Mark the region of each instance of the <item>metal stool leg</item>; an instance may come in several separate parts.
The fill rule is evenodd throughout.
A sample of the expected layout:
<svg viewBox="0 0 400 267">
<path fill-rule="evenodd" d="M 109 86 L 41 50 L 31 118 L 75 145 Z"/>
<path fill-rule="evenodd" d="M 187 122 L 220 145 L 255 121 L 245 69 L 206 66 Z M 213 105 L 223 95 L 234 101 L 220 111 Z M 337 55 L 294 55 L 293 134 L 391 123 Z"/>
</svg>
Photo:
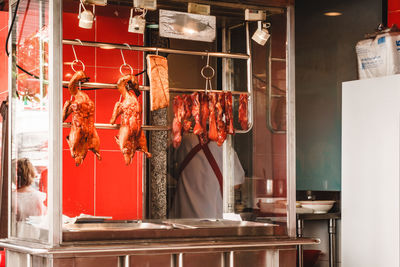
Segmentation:
<svg viewBox="0 0 400 267">
<path fill-rule="evenodd" d="M 329 219 L 329 225 L 328 229 L 329 235 L 329 266 L 332 267 L 336 267 L 336 219 Z"/>
<path fill-rule="evenodd" d="M 298 219 L 297 222 L 297 236 L 299 237 L 303 237 L 304 224 L 304 220 L 300 219 Z M 302 245 L 298 245 L 298 267 L 303 267 L 303 247 Z"/>
</svg>

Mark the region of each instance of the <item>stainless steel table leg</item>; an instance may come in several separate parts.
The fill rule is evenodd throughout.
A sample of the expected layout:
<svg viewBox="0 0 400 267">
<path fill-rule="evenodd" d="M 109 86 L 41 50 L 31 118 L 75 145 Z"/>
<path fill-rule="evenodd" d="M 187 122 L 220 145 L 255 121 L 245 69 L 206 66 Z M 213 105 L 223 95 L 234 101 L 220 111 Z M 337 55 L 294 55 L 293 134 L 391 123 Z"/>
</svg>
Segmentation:
<svg viewBox="0 0 400 267">
<path fill-rule="evenodd" d="M 298 219 L 297 222 L 297 236 L 299 237 L 303 237 L 304 224 L 304 220 L 300 219 Z M 304 246 L 300 245 L 298 247 L 298 267 L 303 267 L 303 247 Z"/>
<path fill-rule="evenodd" d="M 329 266 L 332 267 L 336 267 L 336 219 L 329 219 L 329 231 L 328 229 L 329 235 Z"/>
</svg>

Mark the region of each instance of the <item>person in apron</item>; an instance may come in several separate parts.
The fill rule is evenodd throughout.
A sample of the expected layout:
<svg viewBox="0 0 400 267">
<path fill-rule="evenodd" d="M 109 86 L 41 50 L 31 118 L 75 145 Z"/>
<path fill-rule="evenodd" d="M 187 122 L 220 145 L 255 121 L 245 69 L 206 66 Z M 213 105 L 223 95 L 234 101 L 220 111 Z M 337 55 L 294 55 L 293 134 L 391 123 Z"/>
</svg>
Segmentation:
<svg viewBox="0 0 400 267">
<path fill-rule="evenodd" d="M 212 141 L 202 145 L 197 135 L 192 134 L 184 135 L 183 140 L 177 152 L 177 157 L 179 173 L 176 192 L 170 213 L 170 218 L 204 218 L 215 219 L 222 218 L 223 212 L 222 192 L 223 186 L 222 167 L 223 149 L 217 145 L 217 143 Z M 234 160 L 234 180 L 235 186 L 243 183 L 245 174 L 235 151 Z"/>
</svg>

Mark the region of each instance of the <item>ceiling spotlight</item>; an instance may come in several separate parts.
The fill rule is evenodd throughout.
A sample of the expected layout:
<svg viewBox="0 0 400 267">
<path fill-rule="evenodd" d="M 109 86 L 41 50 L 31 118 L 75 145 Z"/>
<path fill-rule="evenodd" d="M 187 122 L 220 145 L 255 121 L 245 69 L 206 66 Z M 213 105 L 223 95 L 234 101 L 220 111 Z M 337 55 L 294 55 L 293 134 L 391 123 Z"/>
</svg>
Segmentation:
<svg viewBox="0 0 400 267">
<path fill-rule="evenodd" d="M 263 23 L 260 21 L 258 21 L 258 27 L 255 33 L 253 34 L 252 39 L 259 44 L 263 46 L 263 44 L 264 46 L 270 37 L 270 35 L 268 29 L 269 28 L 271 24 L 269 23 Z"/>
<path fill-rule="evenodd" d="M 93 5 L 93 12 L 90 12 L 92 11 L 86 9 L 82 1 L 82 0 L 80 1 L 79 10 L 79 16 L 78 14 L 79 22 L 79 27 L 87 29 L 91 29 L 93 25 L 93 22 L 95 18 L 95 5 Z"/>
<path fill-rule="evenodd" d="M 147 12 L 146 13 L 146 9 L 135 8 L 136 13 L 137 11 L 142 12 L 142 14 L 133 16 L 133 8 L 132 8 L 130 13 L 130 17 L 129 22 L 128 32 L 135 33 L 144 34 L 146 23 L 145 16 Z"/>
<path fill-rule="evenodd" d="M 324 15 L 327 16 L 334 17 L 335 16 L 339 16 L 343 14 L 340 12 L 325 12 Z"/>
</svg>

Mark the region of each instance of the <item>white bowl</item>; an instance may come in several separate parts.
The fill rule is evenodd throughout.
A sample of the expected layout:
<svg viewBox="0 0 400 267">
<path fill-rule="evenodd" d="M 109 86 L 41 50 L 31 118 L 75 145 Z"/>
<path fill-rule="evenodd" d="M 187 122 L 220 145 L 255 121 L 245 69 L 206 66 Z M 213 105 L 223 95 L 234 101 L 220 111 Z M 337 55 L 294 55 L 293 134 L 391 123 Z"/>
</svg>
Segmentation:
<svg viewBox="0 0 400 267">
<path fill-rule="evenodd" d="M 327 213 L 333 206 L 335 202 L 336 201 L 326 200 L 316 200 L 312 201 L 300 201 L 300 203 L 302 207 L 314 210 L 314 213 L 319 214 Z"/>
</svg>

